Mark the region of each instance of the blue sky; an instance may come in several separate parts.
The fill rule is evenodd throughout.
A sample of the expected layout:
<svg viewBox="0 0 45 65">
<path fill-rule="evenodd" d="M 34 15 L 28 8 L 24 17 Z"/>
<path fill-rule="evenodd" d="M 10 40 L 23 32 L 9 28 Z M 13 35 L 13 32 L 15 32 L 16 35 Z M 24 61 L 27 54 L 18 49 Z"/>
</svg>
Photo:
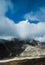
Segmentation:
<svg viewBox="0 0 45 65">
<path fill-rule="evenodd" d="M 6 38 L 14 37 L 24 39 L 31 39 L 29 38 L 35 39 L 40 41 L 44 41 L 45 43 L 45 0 L 0 0 L 0 38 L 4 38 L 8 37 Z"/>
<path fill-rule="evenodd" d="M 45 7 L 45 0 L 11 0 L 11 1 L 13 5 L 13 10 L 11 12 L 10 7 L 7 13 L 6 12 L 6 16 L 13 20 L 17 23 L 22 20 L 25 20 L 24 16 L 25 14 L 33 11 L 34 12 L 33 15 L 34 15 L 36 11 L 39 11 L 40 7 Z M 35 23 L 39 21 L 30 21 Z"/>
</svg>

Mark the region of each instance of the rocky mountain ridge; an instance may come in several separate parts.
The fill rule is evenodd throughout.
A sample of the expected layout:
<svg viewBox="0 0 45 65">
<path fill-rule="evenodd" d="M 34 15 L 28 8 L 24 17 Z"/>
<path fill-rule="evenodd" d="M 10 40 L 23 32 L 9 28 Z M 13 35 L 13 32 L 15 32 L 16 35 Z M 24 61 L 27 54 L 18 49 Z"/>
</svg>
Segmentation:
<svg viewBox="0 0 45 65">
<path fill-rule="evenodd" d="M 40 42 L 32 39 L 28 40 L 22 40 L 14 38 L 10 40 L 0 39 L 0 59 L 10 58 L 18 56 L 23 52 L 26 50 L 27 51 L 31 50 L 29 49 L 33 47 L 34 47 L 34 48 L 40 45 Z"/>
</svg>

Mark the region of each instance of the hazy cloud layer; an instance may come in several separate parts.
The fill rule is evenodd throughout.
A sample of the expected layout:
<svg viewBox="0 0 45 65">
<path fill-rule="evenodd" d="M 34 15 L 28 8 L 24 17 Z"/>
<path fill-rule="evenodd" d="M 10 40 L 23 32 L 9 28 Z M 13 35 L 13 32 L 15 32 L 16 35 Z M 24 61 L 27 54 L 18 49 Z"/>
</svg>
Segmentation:
<svg viewBox="0 0 45 65">
<path fill-rule="evenodd" d="M 45 35 L 45 21 L 44 23 L 42 22 L 37 23 L 39 24 L 30 23 L 26 20 L 27 21 L 22 21 L 16 25 L 16 29 L 18 34 L 21 38 L 30 38 L 28 39 L 32 38 L 41 38 L 42 39 Z M 40 40 L 41 39 L 39 39 L 39 40 Z"/>
<path fill-rule="evenodd" d="M 0 37 L 1 35 L 4 36 L 14 36 L 15 38 L 15 36 L 19 38 L 25 39 L 30 38 L 28 39 L 32 38 L 42 41 L 40 40 L 44 41 L 43 40 L 45 41 L 45 36 L 44 38 L 45 34 L 45 21 L 44 23 L 42 22 L 37 23 L 39 24 L 29 23 L 28 20 L 24 21 L 21 21 L 17 24 L 13 23 L 13 21 L 12 21 L 7 18 L 6 19 L 0 22 L 0 29 L 1 33 L 0 31 Z"/>
</svg>

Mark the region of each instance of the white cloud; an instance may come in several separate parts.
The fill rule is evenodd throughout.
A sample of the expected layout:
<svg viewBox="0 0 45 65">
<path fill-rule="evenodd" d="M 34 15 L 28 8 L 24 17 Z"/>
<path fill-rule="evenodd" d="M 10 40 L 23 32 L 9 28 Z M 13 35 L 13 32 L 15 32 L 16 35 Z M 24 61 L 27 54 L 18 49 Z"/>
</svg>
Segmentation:
<svg viewBox="0 0 45 65">
<path fill-rule="evenodd" d="M 2 19 L 0 21 L 0 36 L 12 36 L 16 35 L 15 23 L 7 18 L 5 17 L 6 18 L 2 17 Z"/>
<path fill-rule="evenodd" d="M 29 35 L 31 35 L 32 38 L 34 37 L 36 39 L 40 40 L 40 41 L 45 41 L 45 7 L 41 7 L 41 8 L 40 7 L 39 10 L 34 12 L 32 11 L 32 12 L 30 12 L 24 15 L 24 17 L 25 19 L 33 20 L 34 21 L 36 20 L 39 21 L 39 23 L 35 24 L 34 23 L 32 24 L 30 23 L 29 28 L 30 28 L 30 31 L 29 32 L 31 33 Z M 41 21 L 42 21 L 42 22 Z M 30 32 L 31 31 L 31 32 Z"/>
<path fill-rule="evenodd" d="M 30 23 L 26 21 L 22 21 L 20 22 L 16 25 L 16 29 L 18 33 L 18 35 L 22 38 L 30 38 L 43 37 L 45 34 L 45 21 L 44 23 L 42 22 L 37 23 L 39 24 Z"/>
<path fill-rule="evenodd" d="M 29 23 L 29 21 L 27 20 L 26 21 L 20 21 L 18 24 L 14 23 L 12 20 L 8 19 L 7 17 L 5 17 L 5 14 L 7 11 L 8 10 L 8 4 L 6 3 L 6 0 L 0 0 L 0 36 L 4 36 L 5 37 L 5 36 L 14 36 L 14 37 L 23 38 L 24 40 L 25 38 L 27 39 L 28 38 L 30 39 L 30 38 L 38 39 L 38 40 L 43 41 L 45 40 L 45 22 L 39 22 L 40 23 L 34 24 L 34 23 Z M 32 19 L 32 20 L 35 20 L 35 19 L 37 20 L 37 19 L 40 19 L 35 15 L 35 16 L 33 16 L 32 13 L 30 17 L 29 14 L 28 15 L 29 17 L 26 18 L 26 19 Z M 11 2 L 11 0 L 10 1 Z M 1 8 L 3 8 L 1 9 Z M 8 0 L 9 1 L 9 0 Z M 3 4 L 3 5 L 2 4 Z M 10 5 L 9 6 L 10 6 Z M 27 15 L 26 15 L 27 16 Z M 32 16 L 33 16 L 33 17 Z M 36 16 L 36 17 L 35 17 Z"/>
</svg>

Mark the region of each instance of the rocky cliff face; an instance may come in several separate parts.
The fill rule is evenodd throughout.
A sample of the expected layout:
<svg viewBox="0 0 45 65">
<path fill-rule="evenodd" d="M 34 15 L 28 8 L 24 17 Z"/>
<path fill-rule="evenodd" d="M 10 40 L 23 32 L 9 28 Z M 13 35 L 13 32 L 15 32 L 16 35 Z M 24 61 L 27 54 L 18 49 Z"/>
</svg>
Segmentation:
<svg viewBox="0 0 45 65">
<path fill-rule="evenodd" d="M 31 40 L 20 40 L 15 38 L 10 40 L 4 40 L 4 39 L 0 39 L 0 59 L 6 59 L 7 58 L 15 57 L 15 56 L 23 56 L 21 55 L 23 52 L 27 52 L 27 53 L 30 52 L 29 54 L 31 53 L 31 48 L 34 48 L 40 45 L 40 42 L 32 39 Z M 29 51 L 27 52 L 27 51 Z M 23 55 L 24 55 L 24 54 Z M 28 54 L 27 54 L 28 55 Z"/>
</svg>

